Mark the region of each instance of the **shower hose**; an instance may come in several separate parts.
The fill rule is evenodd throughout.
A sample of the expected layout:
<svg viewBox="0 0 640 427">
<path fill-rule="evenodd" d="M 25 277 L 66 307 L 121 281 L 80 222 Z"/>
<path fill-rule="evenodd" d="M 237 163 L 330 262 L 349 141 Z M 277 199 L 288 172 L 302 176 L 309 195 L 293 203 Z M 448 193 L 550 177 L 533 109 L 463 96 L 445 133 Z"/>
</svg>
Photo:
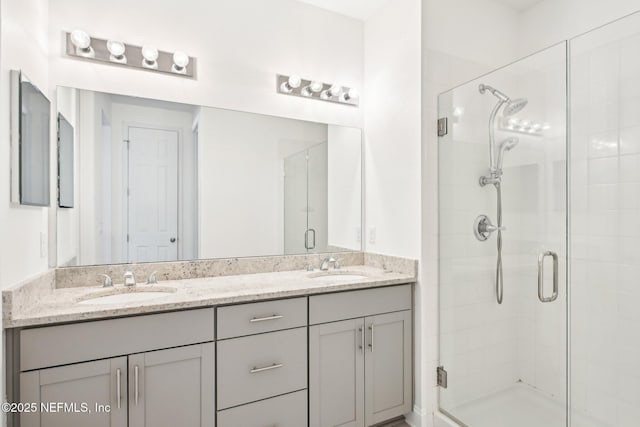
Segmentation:
<svg viewBox="0 0 640 427">
<path fill-rule="evenodd" d="M 499 181 L 494 183 L 497 193 L 497 251 L 496 274 L 495 284 L 496 290 L 496 296 L 498 304 L 502 304 L 503 298 L 503 279 L 502 256 L 502 206 L 501 183 Z"/>
</svg>

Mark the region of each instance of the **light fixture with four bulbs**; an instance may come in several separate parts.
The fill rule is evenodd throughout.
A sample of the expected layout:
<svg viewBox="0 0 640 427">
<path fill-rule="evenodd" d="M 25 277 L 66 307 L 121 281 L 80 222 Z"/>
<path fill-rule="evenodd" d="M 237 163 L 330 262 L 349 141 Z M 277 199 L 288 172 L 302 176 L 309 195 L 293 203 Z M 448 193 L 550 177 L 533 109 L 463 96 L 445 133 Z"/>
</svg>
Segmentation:
<svg viewBox="0 0 640 427">
<path fill-rule="evenodd" d="M 325 83 L 317 80 L 304 79 L 297 75 L 292 75 L 288 76 L 279 74 L 276 76 L 277 86 L 276 88 L 278 93 L 344 104 L 358 106 L 359 102 L 359 95 L 356 89 L 343 86 L 336 84 Z"/>
<path fill-rule="evenodd" d="M 66 34 L 66 51 L 67 55 L 141 69 L 195 78 L 196 74 L 196 60 L 181 50 L 173 53 L 158 50 L 154 45 L 134 46 L 112 38 L 108 40 L 92 37 L 85 31 L 77 29 Z"/>
</svg>

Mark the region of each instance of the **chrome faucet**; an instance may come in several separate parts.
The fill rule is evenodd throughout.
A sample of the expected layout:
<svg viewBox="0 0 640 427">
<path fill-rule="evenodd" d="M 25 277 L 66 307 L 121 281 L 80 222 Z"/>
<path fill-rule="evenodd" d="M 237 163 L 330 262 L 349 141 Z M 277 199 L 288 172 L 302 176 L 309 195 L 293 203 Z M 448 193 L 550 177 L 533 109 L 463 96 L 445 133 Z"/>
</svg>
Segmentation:
<svg viewBox="0 0 640 427">
<path fill-rule="evenodd" d="M 136 286 L 136 283 L 134 274 L 130 271 L 126 271 L 124 275 L 124 285 L 128 287 L 131 287 Z"/>
<path fill-rule="evenodd" d="M 113 287 L 113 283 L 111 278 L 109 275 L 105 274 L 100 274 L 96 276 L 99 277 L 103 278 L 103 287 Z"/>
<path fill-rule="evenodd" d="M 320 270 L 324 271 L 328 271 L 329 269 L 330 264 L 334 264 L 334 269 L 339 269 L 340 265 L 339 261 L 332 257 L 328 257 L 324 258 L 321 265 Z"/>
</svg>

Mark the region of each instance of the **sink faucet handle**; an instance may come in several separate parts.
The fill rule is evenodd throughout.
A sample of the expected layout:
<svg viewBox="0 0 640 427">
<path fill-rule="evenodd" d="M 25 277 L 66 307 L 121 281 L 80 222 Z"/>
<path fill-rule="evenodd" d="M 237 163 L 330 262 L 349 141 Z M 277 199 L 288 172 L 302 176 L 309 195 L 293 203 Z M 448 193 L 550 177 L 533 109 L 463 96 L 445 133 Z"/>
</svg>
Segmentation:
<svg viewBox="0 0 640 427">
<path fill-rule="evenodd" d="M 124 285 L 127 286 L 135 286 L 136 284 L 135 278 L 134 274 L 130 271 L 126 271 L 124 275 Z"/>
<path fill-rule="evenodd" d="M 147 283 L 145 283 L 149 285 L 158 284 L 156 276 L 157 272 L 157 271 L 153 271 L 148 277 Z"/>
<path fill-rule="evenodd" d="M 307 268 L 306 266 L 306 271 L 311 272 L 315 271 L 314 270 L 314 267 L 312 263 L 308 263 Z"/>
<path fill-rule="evenodd" d="M 111 278 L 109 275 L 105 274 L 97 274 L 99 275 L 95 276 L 103 279 L 103 287 L 113 287 L 113 283 Z"/>
<path fill-rule="evenodd" d="M 334 269 L 340 269 L 341 267 L 341 263 L 343 260 L 343 258 L 339 258 L 334 261 Z"/>
</svg>

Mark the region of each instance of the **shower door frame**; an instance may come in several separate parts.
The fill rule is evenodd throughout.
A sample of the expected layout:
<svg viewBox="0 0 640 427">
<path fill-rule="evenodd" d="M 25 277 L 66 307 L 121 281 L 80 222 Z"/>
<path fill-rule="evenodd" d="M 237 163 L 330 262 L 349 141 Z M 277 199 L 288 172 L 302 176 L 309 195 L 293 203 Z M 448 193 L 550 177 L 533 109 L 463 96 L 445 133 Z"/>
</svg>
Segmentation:
<svg viewBox="0 0 640 427">
<path fill-rule="evenodd" d="M 570 332 L 571 272 L 570 220 L 571 216 L 570 206 L 571 142 L 570 126 L 571 122 L 570 107 L 570 60 L 571 56 L 570 45 L 572 38 L 560 42 L 525 56 L 467 81 L 438 94 L 438 116 L 437 137 L 438 169 L 440 169 L 440 138 L 445 134 L 451 131 L 450 120 L 448 116 L 443 114 L 440 100 L 443 95 L 490 75 L 498 71 L 506 69 L 524 60 L 535 56 L 553 48 L 564 45 L 564 78 L 565 82 L 564 105 L 565 122 L 564 143 L 564 183 L 565 187 L 564 202 L 564 235 L 565 253 L 561 256 L 564 260 L 564 267 L 560 273 L 564 275 L 565 290 L 564 319 L 565 348 L 564 357 L 565 384 L 564 403 L 564 417 L 566 427 L 571 427 L 571 336 Z M 438 286 L 439 293 L 438 300 L 439 311 L 438 340 L 438 371 L 436 375 L 438 388 L 437 399 L 437 411 L 461 427 L 471 427 L 442 406 L 441 396 L 443 388 L 440 383 L 441 379 L 441 374 L 442 362 L 441 303 L 442 295 L 440 291 L 442 286 L 440 265 L 441 261 L 441 221 L 440 217 L 441 199 L 441 190 L 440 173 L 438 172 Z M 447 118 L 443 129 L 440 119 L 445 117 Z M 445 385 L 447 374 L 445 370 L 444 377 Z"/>
</svg>

